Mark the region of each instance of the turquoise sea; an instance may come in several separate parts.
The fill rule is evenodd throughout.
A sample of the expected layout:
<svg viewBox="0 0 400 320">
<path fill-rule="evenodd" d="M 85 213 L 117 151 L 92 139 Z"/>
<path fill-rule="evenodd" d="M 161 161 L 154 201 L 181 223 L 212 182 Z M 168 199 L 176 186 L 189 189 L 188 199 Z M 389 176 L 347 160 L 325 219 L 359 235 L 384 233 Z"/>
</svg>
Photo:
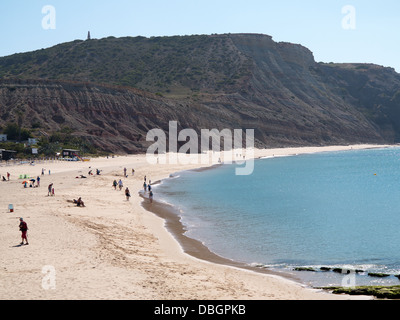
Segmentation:
<svg viewBox="0 0 400 320">
<path fill-rule="evenodd" d="M 156 197 L 175 206 L 188 230 L 187 235 L 204 243 L 210 250 L 223 257 L 248 264 L 292 274 L 305 284 L 313 286 L 342 285 L 344 280 L 354 285 L 400 284 L 400 280 L 395 276 L 400 274 L 400 147 L 332 152 L 261 159 L 256 160 L 253 174 L 248 176 L 235 176 L 235 165 L 225 165 L 201 172 L 191 171 L 176 173 L 174 177 L 165 180 L 155 188 Z M 334 272 L 333 268 L 357 269 L 358 273 L 351 274 Z M 299 272 L 293 270 L 297 267 L 312 267 L 314 272 L 303 271 Z M 374 277 L 367 273 L 384 273 L 390 275 L 385 277 Z M 332 268 L 322 272 L 321 267 Z"/>
</svg>

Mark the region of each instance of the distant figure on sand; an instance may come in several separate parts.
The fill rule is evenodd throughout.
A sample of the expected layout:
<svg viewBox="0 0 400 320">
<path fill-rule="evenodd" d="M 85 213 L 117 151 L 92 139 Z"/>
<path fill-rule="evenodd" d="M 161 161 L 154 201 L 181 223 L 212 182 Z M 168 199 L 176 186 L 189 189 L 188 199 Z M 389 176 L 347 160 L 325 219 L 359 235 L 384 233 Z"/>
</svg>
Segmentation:
<svg viewBox="0 0 400 320">
<path fill-rule="evenodd" d="M 147 189 L 147 186 L 146 182 L 144 182 L 143 186 L 145 193 Z"/>
<path fill-rule="evenodd" d="M 124 169 L 124 177 L 127 177 L 127 173 L 126 175 L 127 171 L 126 166 Z"/>
<path fill-rule="evenodd" d="M 151 190 L 149 194 L 149 199 L 152 204 L 153 201 L 153 193 Z"/>
<path fill-rule="evenodd" d="M 79 200 L 74 200 L 74 203 L 76 203 L 78 207 L 85 207 L 85 205 L 80 196 L 78 199 Z"/>
<path fill-rule="evenodd" d="M 113 185 L 112 185 L 116 191 L 117 184 L 117 182 L 115 179 L 113 182 Z"/>
<path fill-rule="evenodd" d="M 131 198 L 130 192 L 128 188 L 126 188 L 125 193 L 127 201 L 129 201 L 130 196 Z"/>
<path fill-rule="evenodd" d="M 21 245 L 25 244 L 24 243 L 24 239 L 26 241 L 26 245 L 28 245 L 27 233 L 28 227 L 26 222 L 22 220 L 24 219 L 22 218 L 20 218 L 20 221 L 19 228 L 22 234 L 21 235 L 22 240 Z"/>
<path fill-rule="evenodd" d="M 51 196 L 53 192 L 54 188 L 53 187 L 53 183 L 51 183 L 48 187 L 48 196 Z"/>
<path fill-rule="evenodd" d="M 148 190 L 150 193 L 151 189 L 151 184 L 149 182 L 148 186 Z"/>
<path fill-rule="evenodd" d="M 120 190 L 122 190 L 123 186 L 123 183 L 121 179 L 118 181 L 119 189 Z"/>
<path fill-rule="evenodd" d="M 9 182 L 10 178 L 10 174 L 11 173 L 7 172 L 7 179 Z"/>
</svg>

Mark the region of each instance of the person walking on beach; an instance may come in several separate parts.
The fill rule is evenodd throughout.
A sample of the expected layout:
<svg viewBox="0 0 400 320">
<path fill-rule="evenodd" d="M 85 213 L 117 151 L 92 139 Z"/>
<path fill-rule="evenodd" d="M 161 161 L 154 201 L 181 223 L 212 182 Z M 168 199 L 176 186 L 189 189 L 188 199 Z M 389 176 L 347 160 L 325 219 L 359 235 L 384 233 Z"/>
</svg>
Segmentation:
<svg viewBox="0 0 400 320">
<path fill-rule="evenodd" d="M 149 182 L 148 186 L 148 190 L 150 193 L 151 189 L 151 184 Z"/>
<path fill-rule="evenodd" d="M 121 179 L 120 179 L 118 183 L 119 187 L 120 192 L 121 191 L 123 187 L 123 183 Z"/>
<path fill-rule="evenodd" d="M 40 176 L 38 176 L 37 179 L 37 187 L 40 187 Z"/>
<path fill-rule="evenodd" d="M 128 188 L 126 188 L 125 191 L 125 193 L 127 201 L 129 201 L 130 196 L 131 198 L 130 192 Z"/>
<path fill-rule="evenodd" d="M 117 182 L 115 179 L 113 182 L 113 186 L 116 191 L 117 184 Z"/>
<path fill-rule="evenodd" d="M 132 176 L 134 176 L 135 171 L 132 167 Z"/>
<path fill-rule="evenodd" d="M 23 245 L 25 239 L 26 245 L 30 244 L 28 242 L 27 236 L 27 233 L 28 227 L 26 222 L 22 220 L 24 219 L 22 218 L 20 218 L 20 221 L 19 228 L 21 232 L 21 234 L 22 242 L 19 244 Z"/>
<path fill-rule="evenodd" d="M 152 204 L 153 201 L 153 193 L 151 190 L 149 194 L 149 199 Z"/>
<path fill-rule="evenodd" d="M 127 171 L 126 166 L 124 169 L 124 177 L 127 177 L 127 173 L 126 175 Z"/>
<path fill-rule="evenodd" d="M 143 185 L 144 191 L 145 193 L 147 190 L 147 185 L 145 181 Z"/>
<path fill-rule="evenodd" d="M 51 196 L 54 189 L 53 188 L 53 183 L 51 183 L 48 187 L 48 196 Z"/>
<path fill-rule="evenodd" d="M 7 179 L 9 182 L 10 178 L 10 174 L 11 173 L 7 172 Z"/>
</svg>

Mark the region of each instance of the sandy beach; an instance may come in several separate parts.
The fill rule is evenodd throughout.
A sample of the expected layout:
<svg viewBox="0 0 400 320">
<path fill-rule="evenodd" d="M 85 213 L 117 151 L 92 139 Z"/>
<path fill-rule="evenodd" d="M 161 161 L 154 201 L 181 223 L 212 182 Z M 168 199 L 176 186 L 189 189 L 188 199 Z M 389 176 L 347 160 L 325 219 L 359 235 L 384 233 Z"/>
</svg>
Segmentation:
<svg viewBox="0 0 400 320">
<path fill-rule="evenodd" d="M 8 171 L 11 175 L 9 182 L 0 182 L 0 299 L 5 300 L 117 300 L 121 299 L 138 300 L 285 300 L 341 300 L 367 298 L 334 295 L 323 291 L 307 288 L 292 280 L 278 275 L 261 273 L 222 263 L 216 263 L 202 259 L 201 254 L 197 257 L 185 253 L 183 247 L 165 225 L 165 220 L 144 208 L 142 202 L 149 202 L 139 195 L 145 177 L 154 182 L 162 180 L 179 171 L 209 167 L 214 164 L 149 164 L 144 154 L 103 158 L 95 158 L 88 162 L 53 162 L 5 166 L 0 166 L 0 174 L 5 176 Z M 253 158 L 316 152 L 384 147 L 368 145 L 349 146 L 255 150 Z M 29 227 L 28 234 L 29 245 L 20 246 L 21 234 L 18 228 L 20 216 L 24 218 Z M 25 189 L 19 176 L 27 174 L 32 178 L 41 177 L 40 187 Z M 111 186 L 114 179 L 123 181 L 124 186 L 121 191 Z M 86 207 L 78 207 L 69 201 L 82 197 Z M 47 185 L 54 183 L 55 196 L 48 196 Z M 127 202 L 124 191 L 127 186 L 133 196 Z M 88 176 L 90 169 L 102 171 L 100 175 Z M 14 211 L 10 213 L 9 204 L 13 205 Z M 129 177 L 123 177 L 125 167 Z M 42 168 L 46 169 L 45 174 L 41 175 Z M 81 174 L 88 178 L 78 178 Z"/>
</svg>

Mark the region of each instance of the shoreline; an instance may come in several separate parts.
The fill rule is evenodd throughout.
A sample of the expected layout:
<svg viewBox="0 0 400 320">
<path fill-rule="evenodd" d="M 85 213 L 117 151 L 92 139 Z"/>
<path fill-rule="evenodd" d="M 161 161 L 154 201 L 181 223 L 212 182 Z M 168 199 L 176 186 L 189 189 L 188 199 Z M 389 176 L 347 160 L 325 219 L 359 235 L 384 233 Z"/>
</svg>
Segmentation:
<svg viewBox="0 0 400 320">
<path fill-rule="evenodd" d="M 154 214 L 158 217 L 164 220 L 165 224 L 164 225 L 166 229 L 174 238 L 179 244 L 183 252 L 195 258 L 208 262 L 241 269 L 259 273 L 284 277 L 289 280 L 299 282 L 297 278 L 288 274 L 264 268 L 260 268 L 220 256 L 212 251 L 200 241 L 189 237 L 185 235 L 187 230 L 181 221 L 181 219 L 176 209 L 172 205 L 155 200 L 151 203 L 148 202 L 146 197 L 139 195 L 143 198 L 142 207 L 146 210 Z"/>
<path fill-rule="evenodd" d="M 46 169 L 39 188 L 24 188 L 18 178 L 20 174 L 39 175 L 42 164 L 0 167 L 0 174 L 11 172 L 11 180 L 0 184 L 0 222 L 0 254 L 3 258 L 0 274 L 1 279 L 0 298 L 7 300 L 124 300 L 128 299 L 141 300 L 349 300 L 372 299 L 369 297 L 334 295 L 324 290 L 311 289 L 278 275 L 251 270 L 209 253 L 212 262 L 199 259 L 187 254 L 166 225 L 167 221 L 142 207 L 143 199 L 133 191 L 142 190 L 143 176 L 154 181 L 162 181 L 177 172 L 189 170 L 205 170 L 213 165 L 187 164 L 150 165 L 143 154 L 111 158 L 95 158 L 88 162 L 63 162 L 43 164 Z M 306 152 L 348 148 L 341 147 L 256 150 L 254 158 L 270 154 Z M 54 290 L 43 287 L 44 276 L 43 269 L 51 265 L 56 271 L 56 284 Z M 29 246 L 19 246 L 20 236 L 18 229 L 18 217 L 23 217 L 28 224 Z M 132 196 L 127 202 L 123 191 L 113 190 L 112 181 L 121 177 L 124 181 L 124 188 L 129 186 Z M 78 175 L 87 173 L 89 169 L 102 169 L 101 175 L 80 179 Z M 55 197 L 47 197 L 47 185 L 53 181 L 55 186 Z M 123 167 L 135 168 L 135 175 L 123 178 Z M 81 196 L 86 208 L 77 207 L 69 201 Z M 200 252 L 205 248 L 194 242 L 187 242 Z M 7 209 L 9 204 L 14 204 L 14 212 L 10 213 Z M 51 168 L 51 175 L 46 174 Z"/>
<path fill-rule="evenodd" d="M 146 210 L 154 214 L 165 221 L 165 228 L 174 238 L 179 244 L 183 252 L 195 258 L 209 262 L 242 269 L 257 273 L 277 276 L 294 282 L 309 289 L 315 290 L 321 287 L 312 287 L 302 282 L 300 278 L 288 271 L 284 271 L 272 270 L 266 267 L 253 266 L 243 262 L 239 262 L 228 258 L 222 257 L 212 251 L 200 241 L 189 237 L 185 235 L 187 229 L 181 221 L 179 211 L 175 208 L 173 204 L 165 203 L 155 200 L 151 204 L 144 195 L 143 197 L 143 192 L 138 192 L 142 198 L 141 206 Z M 296 156 L 304 154 L 311 154 L 327 152 L 346 151 L 376 149 L 395 147 L 394 145 L 351 145 L 347 146 L 321 147 L 313 147 L 311 151 L 306 146 L 302 151 L 302 148 L 292 148 L 270 149 L 259 150 L 258 155 L 251 159 L 246 159 L 246 161 L 253 160 L 259 160 L 278 157 L 292 156 Z M 224 163 L 216 164 L 206 167 L 184 170 L 182 171 L 190 171 L 201 172 L 215 169 Z M 161 184 L 164 181 L 175 177 L 179 172 L 169 173 L 171 174 L 166 178 L 151 184 L 153 185 Z M 298 152 L 287 153 L 289 150 Z M 272 151 L 281 153 L 271 154 Z"/>
</svg>

